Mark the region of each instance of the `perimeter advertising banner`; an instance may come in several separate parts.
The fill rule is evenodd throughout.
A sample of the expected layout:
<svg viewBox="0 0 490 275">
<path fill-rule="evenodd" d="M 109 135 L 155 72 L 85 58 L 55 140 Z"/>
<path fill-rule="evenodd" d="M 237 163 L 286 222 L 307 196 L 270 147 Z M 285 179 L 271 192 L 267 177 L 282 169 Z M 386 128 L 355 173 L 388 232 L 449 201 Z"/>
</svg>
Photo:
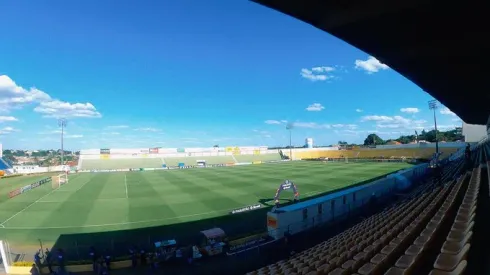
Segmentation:
<svg viewBox="0 0 490 275">
<path fill-rule="evenodd" d="M 30 190 L 38 187 L 47 182 L 49 182 L 51 181 L 51 177 L 49 177 L 36 182 L 32 184 L 27 185 L 21 188 L 16 189 L 10 192 L 9 193 L 9 198 L 12 198 L 26 192 Z"/>
<path fill-rule="evenodd" d="M 103 155 L 109 155 L 110 153 L 110 149 L 100 149 L 100 154 Z"/>
<path fill-rule="evenodd" d="M 159 150 L 158 152 L 158 148 L 150 148 L 149 151 L 150 154 L 158 154 Z"/>
</svg>

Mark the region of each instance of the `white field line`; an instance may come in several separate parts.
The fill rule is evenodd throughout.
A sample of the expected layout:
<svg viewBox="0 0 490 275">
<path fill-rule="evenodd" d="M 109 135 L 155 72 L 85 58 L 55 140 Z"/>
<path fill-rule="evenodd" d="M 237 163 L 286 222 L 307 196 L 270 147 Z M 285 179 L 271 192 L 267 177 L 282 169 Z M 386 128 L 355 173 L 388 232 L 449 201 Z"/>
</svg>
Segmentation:
<svg viewBox="0 0 490 275">
<path fill-rule="evenodd" d="M 35 201 L 30 204 L 23 209 L 13 215 L 7 219 L 3 221 L 0 225 L 0 227 L 6 228 L 5 227 L 5 223 L 6 223 L 17 216 L 25 211 L 31 207 L 35 204 L 41 201 L 42 201 L 43 198 L 47 197 L 55 192 L 61 188 L 61 185 L 58 189 L 54 189 L 46 194 L 42 196 L 42 197 Z M 67 185 L 62 185 L 65 186 Z M 77 191 L 79 190 L 78 188 Z"/>
<path fill-rule="evenodd" d="M 124 177 L 125 189 L 126 198 L 128 198 L 128 191 L 127 178 L 125 173 Z"/>
<path fill-rule="evenodd" d="M 237 208 L 230 208 L 232 209 L 227 209 L 212 211 L 193 214 L 179 216 L 167 218 L 157 219 L 129 222 L 112 223 L 104 224 L 89 225 L 71 226 L 64 226 L 42 227 L 5 227 L 5 229 L 14 230 L 22 230 L 45 229 L 61 229 L 84 228 L 92 228 L 101 227 L 116 226 L 127 225 L 147 223 L 163 221 L 177 219 L 192 217 L 209 215 L 231 211 Z"/>
</svg>

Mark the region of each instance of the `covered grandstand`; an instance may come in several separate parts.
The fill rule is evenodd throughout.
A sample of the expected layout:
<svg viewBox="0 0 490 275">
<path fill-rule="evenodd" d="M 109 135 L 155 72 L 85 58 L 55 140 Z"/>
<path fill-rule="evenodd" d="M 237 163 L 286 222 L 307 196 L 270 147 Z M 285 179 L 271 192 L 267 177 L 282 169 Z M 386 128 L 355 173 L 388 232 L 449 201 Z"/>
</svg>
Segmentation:
<svg viewBox="0 0 490 275">
<path fill-rule="evenodd" d="M 216 148 L 184 148 L 182 153 L 175 149 L 161 149 L 152 153 L 148 153 L 152 148 L 126 149 L 114 149 L 100 153 L 101 149 L 81 150 L 78 170 L 104 170 L 150 168 L 189 166 L 228 165 L 281 161 L 281 154 L 278 149 L 270 150 L 265 147 L 256 148 L 246 147 L 242 150 L 236 150 L 234 146 L 232 150 L 216 150 Z M 430 159 L 434 152 L 434 144 L 410 144 L 406 145 L 379 146 L 375 148 L 364 148 L 349 150 L 340 150 L 336 147 L 322 148 L 308 148 L 288 150 L 283 150 L 282 154 L 288 158 L 291 151 L 295 160 L 305 159 L 328 158 L 338 159 L 347 158 L 371 159 L 375 158 L 384 159 Z M 448 157 L 462 149 L 465 143 L 447 143 L 439 147 L 443 158 Z"/>
<path fill-rule="evenodd" d="M 430 174 L 415 190 L 392 205 L 347 229 L 326 241 L 289 249 L 300 249 L 299 253 L 251 272 L 249 274 L 466 274 L 485 274 L 489 273 L 488 258 L 488 248 L 490 244 L 486 235 L 490 227 L 486 214 L 489 209 L 490 153 L 488 140 L 484 139 L 472 147 L 472 159 L 466 159 L 466 166 L 462 166 L 461 150 L 446 169 L 444 185 L 435 184 Z M 490 47 L 486 38 L 488 30 L 485 13 L 487 4 L 482 1 L 469 1 L 455 5 L 439 1 L 391 2 L 387 1 L 367 2 L 267 0 L 254 0 L 259 3 L 292 16 L 330 33 L 374 56 L 409 79 L 432 95 L 468 123 L 488 125 L 490 111 L 489 94 L 478 92 L 489 88 L 484 71 L 489 61 L 489 57 L 484 50 Z M 312 238 L 308 236 L 290 236 L 291 242 L 297 243 Z M 471 72 L 457 70 L 469 64 L 473 67 Z M 326 231 L 316 230 L 316 237 L 326 235 Z"/>
</svg>

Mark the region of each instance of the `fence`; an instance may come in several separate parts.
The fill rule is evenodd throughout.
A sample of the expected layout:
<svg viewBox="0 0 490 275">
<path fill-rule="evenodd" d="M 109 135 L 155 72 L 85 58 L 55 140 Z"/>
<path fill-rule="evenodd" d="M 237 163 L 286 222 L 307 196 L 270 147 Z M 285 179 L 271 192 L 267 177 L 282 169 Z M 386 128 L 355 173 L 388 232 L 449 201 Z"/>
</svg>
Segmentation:
<svg viewBox="0 0 490 275">
<path fill-rule="evenodd" d="M 404 159 L 400 158 L 396 159 L 383 159 L 375 158 L 371 159 L 367 158 L 352 158 L 344 157 L 342 158 L 331 158 L 325 159 L 325 161 L 330 162 L 354 162 L 358 163 L 377 162 L 396 163 L 398 163 L 405 162 L 409 160 L 408 158 Z"/>
</svg>

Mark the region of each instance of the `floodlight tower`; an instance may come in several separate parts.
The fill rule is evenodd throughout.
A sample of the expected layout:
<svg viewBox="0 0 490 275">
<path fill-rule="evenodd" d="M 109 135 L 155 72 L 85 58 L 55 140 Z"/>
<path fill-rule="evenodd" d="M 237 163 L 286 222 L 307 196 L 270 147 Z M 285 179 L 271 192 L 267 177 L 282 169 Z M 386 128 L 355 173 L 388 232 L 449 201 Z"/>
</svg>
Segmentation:
<svg viewBox="0 0 490 275">
<path fill-rule="evenodd" d="M 429 104 L 429 109 L 432 110 L 433 110 L 434 126 L 435 130 L 436 148 L 436 152 L 437 154 L 439 153 L 438 138 L 437 122 L 436 117 L 436 109 L 438 108 L 438 104 L 436 100 L 431 100 L 427 103 Z"/>
<path fill-rule="evenodd" d="M 64 163 L 64 130 L 67 124 L 67 120 L 63 118 L 62 118 L 58 120 L 58 124 L 60 128 L 61 126 L 61 164 L 63 167 Z"/>
<path fill-rule="evenodd" d="M 290 161 L 292 161 L 292 131 L 294 124 L 292 122 L 288 122 L 286 126 L 286 130 L 290 131 L 289 132 L 289 141 L 290 157 Z"/>
</svg>

